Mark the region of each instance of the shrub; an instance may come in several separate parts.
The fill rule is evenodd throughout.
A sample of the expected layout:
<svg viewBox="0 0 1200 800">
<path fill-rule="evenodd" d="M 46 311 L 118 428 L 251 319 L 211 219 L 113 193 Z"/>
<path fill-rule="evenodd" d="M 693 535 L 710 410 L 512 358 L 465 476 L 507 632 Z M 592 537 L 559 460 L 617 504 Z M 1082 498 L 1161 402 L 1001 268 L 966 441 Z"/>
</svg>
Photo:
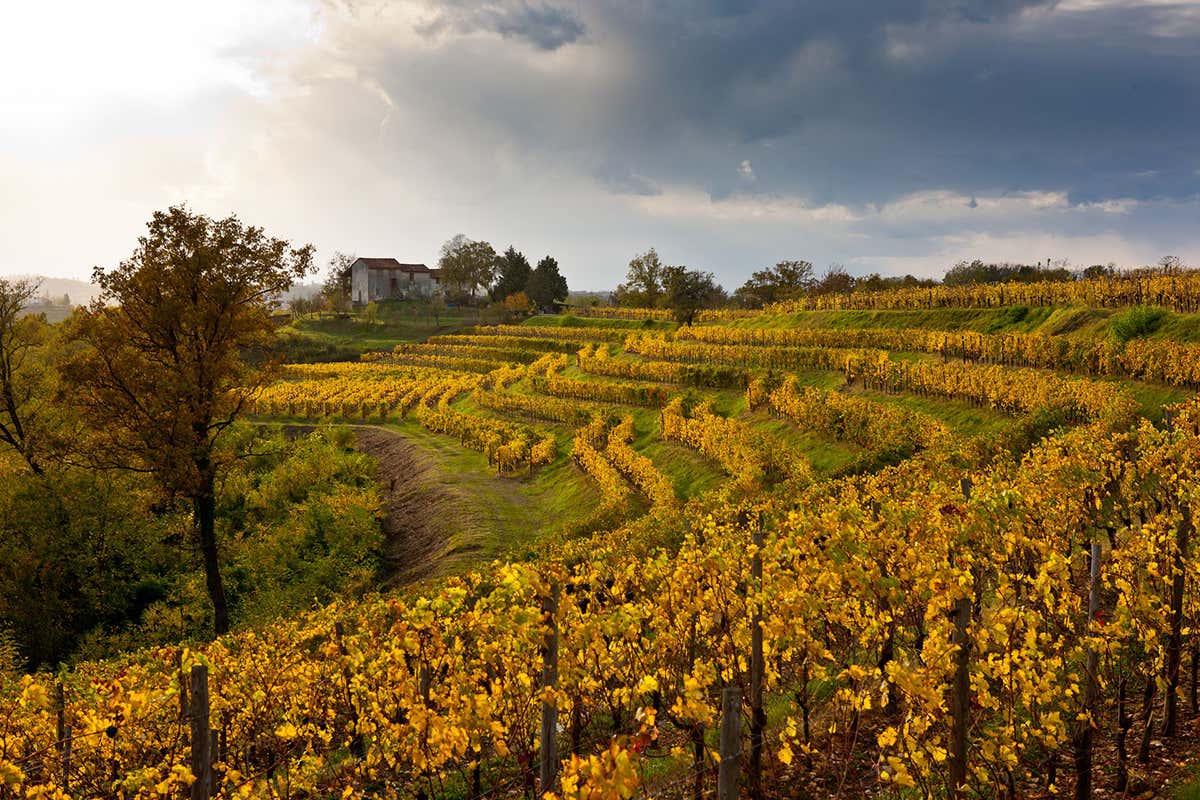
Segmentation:
<svg viewBox="0 0 1200 800">
<path fill-rule="evenodd" d="M 1136 306 L 1112 317 L 1110 321 L 1110 327 L 1115 337 L 1122 342 L 1126 342 L 1132 339 L 1146 336 L 1158 329 L 1166 317 L 1168 312 L 1163 308 L 1143 306 Z"/>
<path fill-rule="evenodd" d="M 1018 305 L 1007 308 L 988 325 L 985 332 L 990 333 L 994 333 L 1006 327 L 1020 323 L 1028 316 L 1030 310 L 1028 306 Z"/>
</svg>

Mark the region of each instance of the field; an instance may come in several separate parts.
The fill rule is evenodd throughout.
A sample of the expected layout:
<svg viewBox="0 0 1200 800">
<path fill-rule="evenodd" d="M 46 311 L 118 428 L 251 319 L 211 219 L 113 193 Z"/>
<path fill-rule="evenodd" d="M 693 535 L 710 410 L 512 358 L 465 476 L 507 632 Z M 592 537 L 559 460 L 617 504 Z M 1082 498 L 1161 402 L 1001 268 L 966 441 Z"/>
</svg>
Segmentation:
<svg viewBox="0 0 1200 800">
<path fill-rule="evenodd" d="M 720 772 L 739 762 L 744 792 L 769 797 L 1026 797 L 1188 791 L 1185 765 L 1199 758 L 1200 560 L 1193 524 L 1200 456 L 1200 314 L 1162 312 L 1149 324 L 1117 300 L 1073 305 L 966 298 L 978 306 L 921 308 L 901 293 L 871 309 L 777 307 L 760 313 L 708 314 L 684 328 L 648 311 L 532 318 L 521 325 L 307 323 L 296 334 L 325 354 L 366 352 L 362 359 L 289 364 L 278 382 L 246 393 L 249 412 L 263 424 L 355 426 L 361 447 L 377 456 L 387 486 L 388 590 L 197 646 L 153 650 L 55 675 L 28 676 L 0 710 L 0 787 L 22 783 L 29 797 L 51 797 L 65 779 L 75 796 L 178 797 L 191 779 L 187 677 L 196 664 L 208 669 L 215 787 L 221 797 L 662 797 L 714 797 Z M 75 732 L 67 769 L 58 742 L 62 724 Z"/>
</svg>

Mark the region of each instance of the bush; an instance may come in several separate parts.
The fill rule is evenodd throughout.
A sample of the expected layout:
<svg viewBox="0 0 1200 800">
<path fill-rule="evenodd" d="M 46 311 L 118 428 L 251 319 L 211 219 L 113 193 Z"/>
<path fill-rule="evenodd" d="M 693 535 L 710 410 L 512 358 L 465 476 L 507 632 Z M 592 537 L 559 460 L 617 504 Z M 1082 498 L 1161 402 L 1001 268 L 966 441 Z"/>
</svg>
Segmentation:
<svg viewBox="0 0 1200 800">
<path fill-rule="evenodd" d="M 994 333 L 1001 330 L 1006 327 L 1020 323 L 1028 316 L 1030 310 L 1028 306 L 1019 305 L 1007 308 L 988 325 L 985 332 L 990 333 Z"/>
<path fill-rule="evenodd" d="M 566 314 L 560 320 L 560 326 L 562 327 L 571 328 L 582 327 L 584 323 L 576 316 L 571 314 Z"/>
<path fill-rule="evenodd" d="M 207 636 L 213 624 L 202 568 L 191 553 L 190 509 L 164 501 L 144 475 L 57 469 L 36 480 L 17 470 L 4 470 L 0 459 L 0 683 L 12 664 L 30 670 L 80 658 L 105 658 L 124 650 Z M 224 445 L 242 455 L 224 475 L 217 508 L 222 564 L 233 623 L 248 625 L 374 588 L 383 538 L 379 518 L 380 496 L 374 459 L 350 448 L 354 434 L 347 428 L 324 429 L 289 440 L 277 432 L 266 436 L 257 426 L 239 424 Z"/>
<path fill-rule="evenodd" d="M 1137 306 L 1115 316 L 1110 320 L 1110 327 L 1115 337 L 1122 342 L 1126 342 L 1132 339 L 1146 336 L 1158 329 L 1166 317 L 1168 313 L 1164 308 L 1141 306 Z"/>
</svg>

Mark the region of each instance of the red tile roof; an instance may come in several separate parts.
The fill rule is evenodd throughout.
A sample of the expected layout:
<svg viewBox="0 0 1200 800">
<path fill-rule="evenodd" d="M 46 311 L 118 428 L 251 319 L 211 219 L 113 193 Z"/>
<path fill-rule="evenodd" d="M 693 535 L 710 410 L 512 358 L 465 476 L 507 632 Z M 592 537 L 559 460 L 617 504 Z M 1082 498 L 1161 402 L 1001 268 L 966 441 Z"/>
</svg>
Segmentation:
<svg viewBox="0 0 1200 800">
<path fill-rule="evenodd" d="M 358 258 L 355 263 L 362 262 L 370 269 L 397 270 L 410 273 L 436 273 L 432 270 L 423 264 L 409 263 L 400 263 L 394 258 Z"/>
</svg>

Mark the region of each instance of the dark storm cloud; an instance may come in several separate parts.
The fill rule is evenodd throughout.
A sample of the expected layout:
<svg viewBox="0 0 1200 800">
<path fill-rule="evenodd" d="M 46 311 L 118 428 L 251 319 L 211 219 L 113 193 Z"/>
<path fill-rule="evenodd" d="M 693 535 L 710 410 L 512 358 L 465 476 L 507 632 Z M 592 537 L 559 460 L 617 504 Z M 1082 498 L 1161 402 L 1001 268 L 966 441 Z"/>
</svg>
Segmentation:
<svg viewBox="0 0 1200 800">
<path fill-rule="evenodd" d="M 596 86 L 590 74 L 569 75 L 569 86 L 524 81 L 520 66 L 488 65 L 485 114 L 540 157 L 578 159 L 581 138 L 600 161 L 630 162 L 634 173 L 655 184 L 676 181 L 702 185 L 717 199 L 740 188 L 736 165 L 752 157 L 762 191 L 797 192 L 817 202 L 881 203 L 912 191 L 947 187 L 963 191 L 1065 190 L 1078 202 L 1116 198 L 1189 197 L 1198 191 L 1200 104 L 1200 34 L 1187 6 L 1102 5 L 1073 8 L 1034 0 L 923 0 L 812 2 L 705 0 L 644 3 L 593 0 L 573 10 L 522 3 L 443 11 L 460 29 L 485 28 L 551 49 L 577 41 L 587 26 L 593 45 L 627 65 L 627 79 L 616 87 Z M 440 90 L 474 92 L 480 84 L 479 65 L 467 61 L 449 68 Z M 619 193 L 630 189 L 601 170 L 598 178 Z M 531 136 L 527 119 L 542 104 L 539 124 Z M 578 112 L 578 104 L 598 105 L 602 116 Z"/>
<path fill-rule="evenodd" d="M 736 187 L 736 177 L 722 158 L 725 150 L 753 156 L 763 189 L 803 192 L 820 201 L 882 202 L 910 191 L 947 187 L 965 190 L 1067 189 L 1079 201 L 1119 197 L 1184 197 L 1196 194 L 1200 161 L 1195 131 L 1200 120 L 1200 40 L 1185 7 L 1101 7 L 1074 11 L 1038 3 L 764 3 L 676 6 L 653 14 L 627 6 L 601 10 L 611 31 L 631 44 L 641 80 L 630 86 L 615 117 L 633 121 L 635 136 L 678 179 L 700 179 L 717 197 Z M 688 147 L 678 148 L 679 136 L 688 136 Z"/>
<path fill-rule="evenodd" d="M 441 10 L 435 18 L 421 26 L 422 31 L 435 34 L 450 28 L 462 34 L 488 30 L 504 37 L 523 40 L 540 49 L 550 51 L 579 40 L 586 32 L 586 28 L 575 13 L 567 9 L 544 4 L 517 2 L 518 3 L 454 4 Z"/>
</svg>

